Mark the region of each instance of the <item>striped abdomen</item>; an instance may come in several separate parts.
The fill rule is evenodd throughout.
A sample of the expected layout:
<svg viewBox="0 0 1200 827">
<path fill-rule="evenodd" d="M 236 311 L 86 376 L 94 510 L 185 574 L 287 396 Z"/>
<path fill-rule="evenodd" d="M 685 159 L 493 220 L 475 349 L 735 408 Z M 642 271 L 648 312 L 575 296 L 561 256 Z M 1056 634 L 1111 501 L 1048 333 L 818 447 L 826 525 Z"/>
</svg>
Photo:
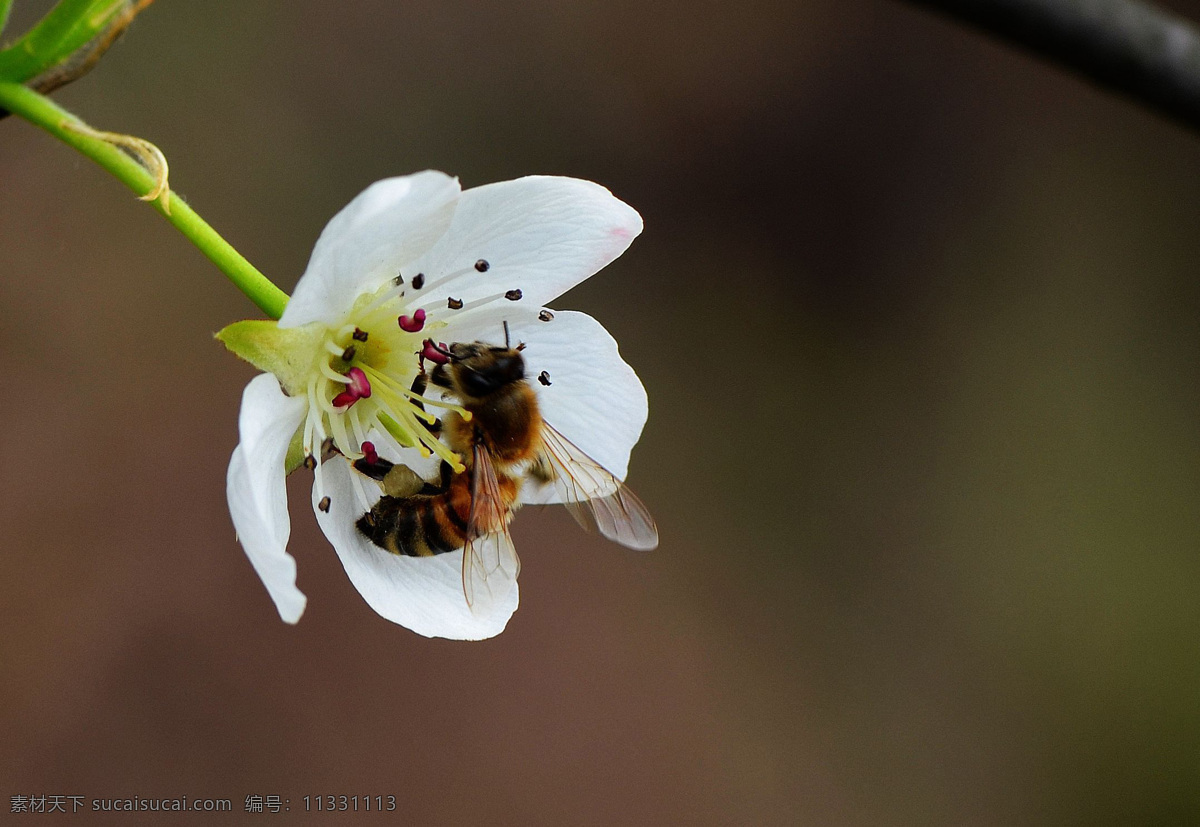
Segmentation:
<svg viewBox="0 0 1200 827">
<path fill-rule="evenodd" d="M 370 512 L 359 519 L 356 527 L 374 543 L 392 553 L 410 556 L 430 556 L 457 550 L 466 546 L 471 507 L 471 476 L 469 471 L 452 477 L 446 491 L 435 494 L 420 494 L 404 497 L 383 496 Z M 506 477 L 498 480 L 504 501 L 510 503 L 516 498 L 517 482 Z M 502 526 L 483 526 L 485 530 L 498 531 Z"/>
</svg>

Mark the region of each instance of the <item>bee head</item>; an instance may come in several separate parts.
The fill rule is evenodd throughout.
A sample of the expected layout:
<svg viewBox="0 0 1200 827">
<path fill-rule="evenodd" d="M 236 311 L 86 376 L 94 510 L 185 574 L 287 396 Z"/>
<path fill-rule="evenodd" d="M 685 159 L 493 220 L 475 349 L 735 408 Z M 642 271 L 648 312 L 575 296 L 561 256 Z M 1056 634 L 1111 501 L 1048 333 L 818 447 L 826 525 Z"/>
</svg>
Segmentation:
<svg viewBox="0 0 1200 827">
<path fill-rule="evenodd" d="M 492 346 L 482 342 L 468 343 L 453 343 L 448 347 L 449 362 L 445 367 L 449 373 L 455 389 L 465 396 L 477 398 L 485 397 L 512 383 L 523 380 L 525 376 L 525 368 L 523 358 L 517 348 Z"/>
</svg>

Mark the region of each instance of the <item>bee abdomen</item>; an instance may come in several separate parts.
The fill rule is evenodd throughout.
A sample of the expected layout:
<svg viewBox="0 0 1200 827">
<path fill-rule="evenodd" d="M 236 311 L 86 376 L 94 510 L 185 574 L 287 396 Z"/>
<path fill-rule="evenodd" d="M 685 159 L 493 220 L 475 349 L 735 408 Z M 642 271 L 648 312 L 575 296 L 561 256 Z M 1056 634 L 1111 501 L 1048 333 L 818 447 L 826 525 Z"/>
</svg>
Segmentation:
<svg viewBox="0 0 1200 827">
<path fill-rule="evenodd" d="M 383 496 L 369 513 L 362 516 L 357 523 L 358 529 L 376 545 L 394 554 L 422 557 L 451 552 L 462 548 L 466 543 L 466 522 L 455 508 L 449 493 L 431 496 L 419 495 L 408 497 Z"/>
</svg>

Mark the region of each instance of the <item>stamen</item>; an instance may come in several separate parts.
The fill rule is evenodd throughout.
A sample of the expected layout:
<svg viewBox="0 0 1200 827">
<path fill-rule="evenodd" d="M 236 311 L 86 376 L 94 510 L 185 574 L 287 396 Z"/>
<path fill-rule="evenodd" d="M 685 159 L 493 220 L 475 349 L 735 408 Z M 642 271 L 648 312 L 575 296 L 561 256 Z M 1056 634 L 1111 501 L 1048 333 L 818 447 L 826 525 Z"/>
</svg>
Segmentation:
<svg viewBox="0 0 1200 827">
<path fill-rule="evenodd" d="M 488 296 L 473 300 L 464 303 L 464 307 L 459 309 L 470 310 L 505 299 L 512 301 L 522 299 L 523 293 L 519 288 L 501 293 L 492 294 Z"/>
<path fill-rule="evenodd" d="M 351 381 L 348 377 L 338 373 L 332 369 L 327 362 L 323 361 L 320 364 L 320 369 L 325 378 L 332 381 L 348 385 Z"/>
<path fill-rule="evenodd" d="M 316 419 L 319 415 L 318 396 L 316 389 L 318 380 L 314 378 L 308 383 L 307 394 L 309 403 L 305 423 L 304 433 L 302 443 L 304 449 L 311 457 Z"/>
<path fill-rule="evenodd" d="M 464 469 L 460 457 L 418 423 L 415 416 L 426 414 L 400 398 L 395 398 L 396 404 L 388 409 L 392 415 L 381 412 L 380 421 L 386 426 L 385 418 L 395 422 L 397 418 L 404 421 L 403 427 L 408 427 L 415 436 L 411 440 L 424 458 L 436 454 L 460 471 Z M 381 386 L 381 396 L 395 397 L 391 391 Z"/>
<path fill-rule="evenodd" d="M 351 424 L 356 443 L 360 446 L 366 441 L 366 434 L 360 419 L 359 413 L 361 409 L 357 408 L 352 408 L 348 413 L 348 417 Z M 347 457 L 357 452 L 346 451 Z"/>
<path fill-rule="evenodd" d="M 398 324 L 400 328 L 406 332 L 415 333 L 423 329 L 426 319 L 426 313 L 424 309 L 417 309 L 411 318 L 407 315 L 402 315 L 398 317 Z"/>
<path fill-rule="evenodd" d="M 397 285 L 392 281 L 392 288 L 383 292 L 358 314 L 359 319 L 364 319 L 377 310 L 398 298 L 403 296 L 405 292 L 401 286 Z"/>
<path fill-rule="evenodd" d="M 411 426 L 417 430 L 421 429 L 416 421 L 417 417 L 431 423 L 434 419 L 433 415 L 412 405 L 404 395 L 398 393 L 399 386 L 376 372 L 371 372 L 376 375 L 378 396 L 383 401 L 376 400 L 380 407 L 390 416 L 398 421 L 403 420 L 406 426 Z"/>
<path fill-rule="evenodd" d="M 407 391 L 403 394 L 413 401 L 418 401 L 428 405 L 436 406 L 456 412 L 466 421 L 470 421 L 473 417 L 472 412 L 458 405 L 442 400 L 436 400 Z M 437 421 L 435 416 L 421 417 L 432 425 Z"/>
<path fill-rule="evenodd" d="M 445 364 L 449 362 L 449 357 L 435 347 L 432 340 L 426 339 L 423 344 L 423 349 L 420 355 L 421 359 L 426 359 L 437 364 Z M 445 348 L 443 343 L 443 349 Z"/>
<path fill-rule="evenodd" d="M 318 463 L 316 469 L 314 469 L 314 489 L 320 498 L 324 496 L 324 487 L 323 458 L 318 457 Z M 326 438 L 323 422 L 323 417 L 318 416 L 313 418 L 313 422 L 316 438 L 324 441 Z M 315 403 L 315 396 L 313 400 Z"/>
<path fill-rule="evenodd" d="M 359 398 L 369 398 L 371 395 L 371 385 L 366 375 L 362 369 L 358 367 L 352 367 L 347 373 L 350 383 L 349 387 L 351 392 L 355 394 Z"/>
<path fill-rule="evenodd" d="M 548 372 L 543 370 L 539 373 L 538 377 L 538 381 L 545 386 L 550 386 L 551 384 L 550 376 Z"/>
<path fill-rule="evenodd" d="M 429 280 L 428 285 L 431 288 L 435 286 L 467 274 L 473 270 L 480 273 L 485 272 L 490 269 L 491 265 L 486 259 L 479 259 L 474 264 L 462 269 L 447 273 L 442 274 Z M 414 278 L 414 287 L 417 287 L 417 282 Z"/>
<path fill-rule="evenodd" d="M 343 412 L 358 401 L 359 397 L 349 392 L 343 392 L 336 395 L 332 400 L 332 404 L 335 409 L 341 409 L 334 412 Z"/>
<path fill-rule="evenodd" d="M 547 322 L 551 321 L 554 317 L 552 312 L 547 309 L 543 309 L 539 312 L 538 317 L 540 321 Z"/>
<path fill-rule="evenodd" d="M 373 443 L 369 441 L 361 442 L 361 449 L 364 455 L 364 460 L 367 465 L 374 465 L 378 462 L 379 456 Z"/>
<path fill-rule="evenodd" d="M 325 437 L 321 445 L 321 448 L 323 460 L 328 458 L 335 450 L 335 442 L 333 437 Z"/>
<path fill-rule="evenodd" d="M 361 510 L 370 513 L 371 506 L 365 491 L 363 481 L 360 475 L 351 475 L 351 477 L 358 499 L 361 506 Z"/>
<path fill-rule="evenodd" d="M 341 357 L 343 361 L 350 362 L 355 358 L 356 352 L 355 346 L 351 345 L 342 352 Z"/>
<path fill-rule="evenodd" d="M 448 298 L 447 303 L 449 309 L 456 310 L 462 309 L 465 303 L 460 299 Z"/>
<path fill-rule="evenodd" d="M 418 401 L 425 404 L 457 412 L 466 421 L 470 421 L 473 415 L 470 411 L 457 404 L 443 400 L 437 400 L 416 393 L 390 377 L 368 366 L 367 368 L 376 379 L 377 383 L 393 394 L 398 393 L 409 400 Z M 415 409 L 415 415 L 432 424 L 437 418 L 422 409 Z"/>
<path fill-rule="evenodd" d="M 392 279 L 393 285 L 400 286 L 404 284 L 404 280 L 402 274 L 398 272 L 396 276 Z"/>
<path fill-rule="evenodd" d="M 368 341 L 368 333 L 356 327 L 353 334 L 352 338 L 357 341 L 364 342 Z"/>
<path fill-rule="evenodd" d="M 333 449 L 335 438 L 336 444 L 350 450 L 350 438 L 346 428 L 346 421 L 348 418 L 345 410 L 342 415 L 331 415 L 329 420 L 331 429 L 333 432 L 333 438 L 327 440 L 328 448 L 324 448 L 325 453 L 323 458 L 327 459 L 329 455 L 329 451 Z M 346 406 L 348 411 L 349 406 Z"/>
<path fill-rule="evenodd" d="M 383 429 L 394 438 L 400 447 L 412 447 L 419 444 L 418 440 L 393 417 L 384 410 L 380 409 L 376 411 L 376 420 Z"/>
<path fill-rule="evenodd" d="M 316 458 L 310 453 L 305 456 L 303 464 L 306 469 L 311 470 L 315 469 L 317 464 Z"/>
<path fill-rule="evenodd" d="M 413 279 L 412 284 L 414 289 L 419 290 L 424 286 L 425 282 L 425 275 L 422 273 L 418 273 Z"/>
<path fill-rule="evenodd" d="M 323 386 L 316 395 L 316 398 L 319 409 L 325 414 L 331 416 L 337 414 L 344 413 L 344 409 L 336 408 L 332 403 L 329 389 Z"/>
<path fill-rule="evenodd" d="M 331 506 L 331 499 L 328 495 L 321 498 L 318 504 L 318 508 L 325 513 L 329 513 Z"/>
</svg>

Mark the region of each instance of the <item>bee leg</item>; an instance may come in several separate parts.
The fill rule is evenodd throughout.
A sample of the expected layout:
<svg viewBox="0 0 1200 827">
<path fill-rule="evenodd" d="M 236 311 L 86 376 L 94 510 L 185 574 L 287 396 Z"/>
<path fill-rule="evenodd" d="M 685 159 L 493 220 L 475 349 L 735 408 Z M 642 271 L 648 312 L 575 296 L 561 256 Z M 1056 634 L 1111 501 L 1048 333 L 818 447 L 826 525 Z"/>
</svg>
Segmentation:
<svg viewBox="0 0 1200 827">
<path fill-rule="evenodd" d="M 544 484 L 553 481 L 555 476 L 551 466 L 546 460 L 544 455 L 539 454 L 536 460 L 530 467 L 528 472 L 530 476 L 539 482 Z"/>
<path fill-rule="evenodd" d="M 453 476 L 453 470 L 447 461 L 442 461 L 440 468 L 439 484 L 425 483 L 419 493 L 425 495 L 435 495 L 443 493 L 449 489 L 450 482 Z"/>
<path fill-rule="evenodd" d="M 416 375 L 411 385 L 410 390 L 415 394 L 420 395 L 424 395 L 428 387 L 429 381 L 429 374 L 422 371 Z M 440 436 L 442 428 L 442 424 L 440 419 L 435 419 L 433 422 L 426 425 L 427 430 L 435 437 Z M 426 409 L 423 403 L 418 400 L 412 400 L 412 404 L 424 412 Z"/>
<path fill-rule="evenodd" d="M 445 388 L 452 388 L 453 386 L 446 368 L 444 364 L 436 364 L 432 372 L 431 380 L 434 385 Z"/>
<path fill-rule="evenodd" d="M 423 493 L 427 484 L 422 478 L 406 465 L 394 465 L 381 480 L 384 493 L 389 496 L 400 498 L 408 497 L 418 493 Z"/>
<path fill-rule="evenodd" d="M 393 463 L 378 456 L 373 462 L 368 462 L 365 458 L 354 461 L 353 467 L 362 474 L 381 483 L 385 495 L 402 498 L 416 494 L 439 493 L 439 489 L 434 487 L 405 465 Z"/>
<path fill-rule="evenodd" d="M 412 393 L 423 396 L 428 386 L 428 374 L 422 370 L 415 377 L 410 387 Z M 412 404 L 422 410 L 425 410 L 423 403 L 418 400 L 412 400 Z"/>
<path fill-rule="evenodd" d="M 353 467 L 361 473 L 377 481 L 383 481 L 392 470 L 395 464 L 380 457 L 373 462 L 368 462 L 365 458 L 359 459 L 353 462 Z"/>
</svg>

